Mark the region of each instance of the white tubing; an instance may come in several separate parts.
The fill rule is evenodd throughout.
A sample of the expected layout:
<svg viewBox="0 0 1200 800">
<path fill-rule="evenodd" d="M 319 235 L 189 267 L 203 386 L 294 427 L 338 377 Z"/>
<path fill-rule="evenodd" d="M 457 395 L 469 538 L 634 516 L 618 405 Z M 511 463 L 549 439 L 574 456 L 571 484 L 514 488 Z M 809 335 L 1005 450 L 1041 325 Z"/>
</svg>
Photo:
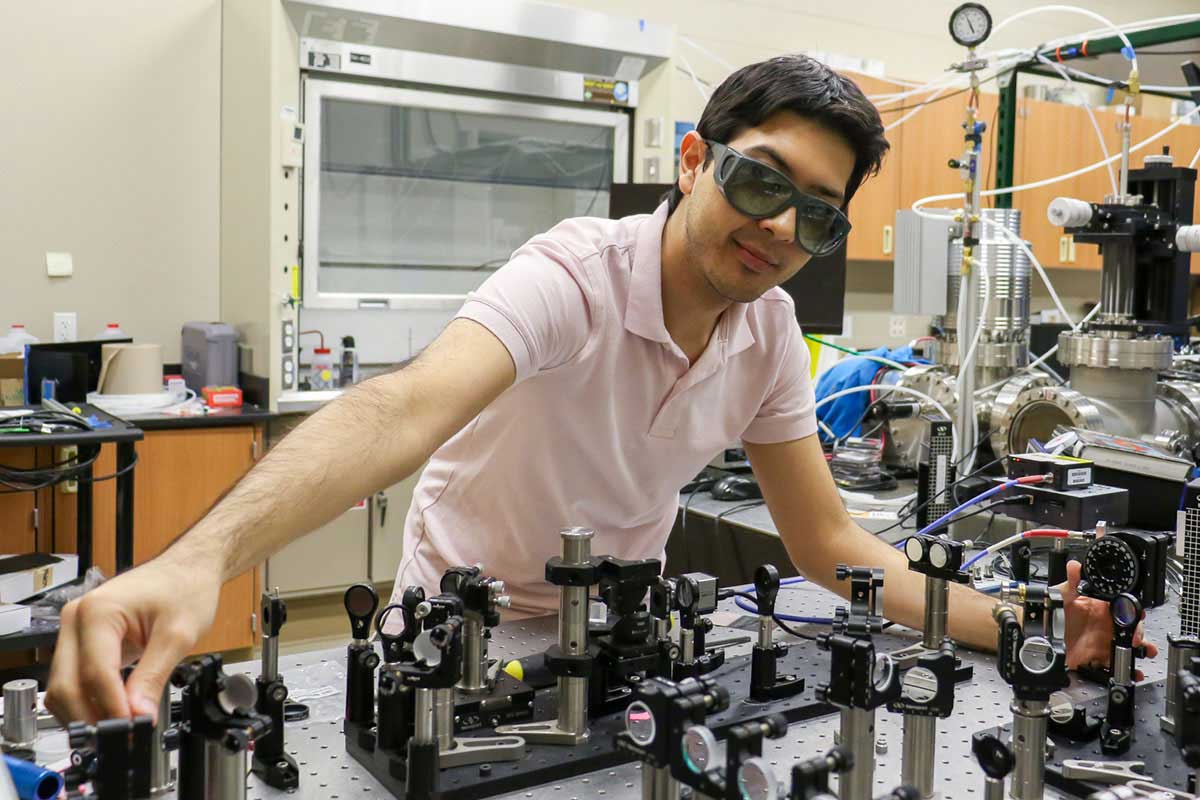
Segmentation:
<svg viewBox="0 0 1200 800">
<path fill-rule="evenodd" d="M 706 104 L 709 99 L 709 95 L 705 91 L 700 82 L 694 70 L 682 52 L 677 53 L 688 74 L 691 78 L 695 87 Z"/>
<path fill-rule="evenodd" d="M 1175 242 L 1178 249 L 1185 252 L 1200 252 L 1200 225 L 1189 225 L 1180 227 L 1177 231 Z"/>
<path fill-rule="evenodd" d="M 1199 148 L 1187 166 L 1190 168 L 1195 168 L 1198 162 L 1200 162 L 1200 150 Z"/>
<path fill-rule="evenodd" d="M 929 395 L 909 387 L 890 384 L 869 384 L 840 390 L 824 397 L 814 405 L 814 411 L 827 403 L 844 396 L 865 391 L 896 391 L 914 396 L 929 403 L 952 424 L 952 453 L 956 464 L 958 459 L 958 438 L 953 426 L 953 418 L 941 404 Z"/>
<path fill-rule="evenodd" d="M 1082 101 L 1098 141 L 1102 155 L 1107 159 L 1110 155 L 1106 143 L 1091 105 L 1086 96 L 1079 88 L 1071 77 L 1069 72 L 1060 65 L 1038 53 L 1038 60 L 1054 68 L 1068 83 L 1076 95 Z M 1110 162 L 1106 166 L 1109 176 L 1113 196 L 1120 194 L 1116 175 Z"/>
<path fill-rule="evenodd" d="M 887 132 L 903 124 L 922 110 L 929 104 L 933 102 L 950 87 L 948 86 L 943 86 L 936 91 L 933 95 L 908 111 L 899 118 L 884 126 L 884 131 Z"/>
<path fill-rule="evenodd" d="M 992 35 L 998 33 L 1010 24 L 1025 17 L 1044 12 L 1060 12 L 1077 14 L 1089 17 L 1099 22 L 1115 34 L 1123 42 L 1130 52 L 1130 59 L 1133 70 L 1138 70 L 1138 63 L 1135 49 L 1125 33 L 1107 18 L 1093 11 L 1076 6 L 1064 5 L 1043 5 L 1015 13 L 1004 19 L 993 28 Z"/>
<path fill-rule="evenodd" d="M 1012 193 L 1054 184 L 1085 174 L 1121 158 L 1121 153 L 1106 158 L 1085 167 L 1054 177 L 1016 186 L 982 191 L 982 196 L 994 196 Z M 1142 149 L 1156 141 L 1184 123 L 1191 117 L 1200 112 L 1199 105 L 1160 131 L 1130 148 L 1131 153 Z M 913 205 L 913 211 L 932 203 L 958 199 L 962 196 L 960 192 L 926 197 L 915 201 Z"/>
</svg>

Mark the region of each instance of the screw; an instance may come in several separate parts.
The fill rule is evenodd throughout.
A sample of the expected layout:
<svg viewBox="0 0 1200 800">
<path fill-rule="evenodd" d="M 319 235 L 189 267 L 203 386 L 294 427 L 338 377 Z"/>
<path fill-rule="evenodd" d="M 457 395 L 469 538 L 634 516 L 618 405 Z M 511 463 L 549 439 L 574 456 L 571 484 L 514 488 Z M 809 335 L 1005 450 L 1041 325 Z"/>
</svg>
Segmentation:
<svg viewBox="0 0 1200 800">
<path fill-rule="evenodd" d="M 881 735 L 876 739 L 875 746 L 875 750 L 876 754 L 886 754 L 888 751 L 888 744 L 886 738 Z"/>
</svg>

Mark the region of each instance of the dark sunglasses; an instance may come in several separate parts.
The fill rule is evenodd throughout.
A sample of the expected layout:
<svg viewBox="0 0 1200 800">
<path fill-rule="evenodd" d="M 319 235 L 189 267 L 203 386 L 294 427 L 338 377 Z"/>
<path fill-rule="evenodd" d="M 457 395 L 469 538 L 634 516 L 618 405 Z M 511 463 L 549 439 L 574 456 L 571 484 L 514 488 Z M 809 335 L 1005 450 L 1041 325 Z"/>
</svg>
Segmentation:
<svg viewBox="0 0 1200 800">
<path fill-rule="evenodd" d="M 839 208 L 815 196 L 802 192 L 781 172 L 724 144 L 705 140 L 706 145 L 711 148 L 714 156 L 714 179 L 722 194 L 734 209 L 754 220 L 772 218 L 791 208 L 795 209 L 795 242 L 814 257 L 828 255 L 842 244 L 852 227 L 848 218 Z"/>
</svg>

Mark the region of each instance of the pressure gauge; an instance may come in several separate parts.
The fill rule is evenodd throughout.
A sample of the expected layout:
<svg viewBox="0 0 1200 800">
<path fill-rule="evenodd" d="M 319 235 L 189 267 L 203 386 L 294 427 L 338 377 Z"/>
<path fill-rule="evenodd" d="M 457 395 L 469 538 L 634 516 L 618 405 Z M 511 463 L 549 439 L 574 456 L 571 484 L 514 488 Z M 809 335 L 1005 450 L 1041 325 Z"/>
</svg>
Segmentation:
<svg viewBox="0 0 1200 800">
<path fill-rule="evenodd" d="M 976 47 L 989 37 L 992 26 L 992 20 L 990 14 L 983 5 L 973 2 L 968 2 L 957 7 L 951 14 L 949 25 L 949 30 L 952 37 L 957 43 L 965 47 Z"/>
<path fill-rule="evenodd" d="M 1138 560 L 1129 544 L 1116 536 L 1105 536 L 1094 541 L 1085 554 L 1082 571 L 1088 587 L 1087 594 L 1102 600 L 1109 600 L 1123 593 L 1132 593 L 1138 582 L 1140 570 Z"/>
<path fill-rule="evenodd" d="M 777 800 L 779 794 L 777 781 L 768 763 L 762 757 L 751 757 L 742 762 L 737 774 L 737 786 L 741 797 L 745 800 Z"/>
<path fill-rule="evenodd" d="M 625 715 L 626 730 L 630 737 L 636 744 L 645 747 L 653 743 L 656 735 L 656 726 L 653 714 L 647 705 L 641 701 L 635 701 L 627 707 Z"/>
<path fill-rule="evenodd" d="M 693 773 L 700 774 L 704 773 L 716 751 L 717 745 L 715 737 L 711 730 L 704 726 L 697 725 L 688 729 L 683 738 L 682 745 L 684 760 L 686 765 Z"/>
</svg>

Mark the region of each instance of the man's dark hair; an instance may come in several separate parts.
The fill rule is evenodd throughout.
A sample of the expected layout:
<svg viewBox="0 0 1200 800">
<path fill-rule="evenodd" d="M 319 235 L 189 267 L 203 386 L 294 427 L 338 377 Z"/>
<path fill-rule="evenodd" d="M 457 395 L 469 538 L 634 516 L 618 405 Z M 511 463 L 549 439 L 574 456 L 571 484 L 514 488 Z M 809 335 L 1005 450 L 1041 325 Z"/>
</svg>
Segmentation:
<svg viewBox="0 0 1200 800">
<path fill-rule="evenodd" d="M 878 172 L 884 155 L 889 148 L 879 113 L 855 83 L 812 58 L 801 55 L 788 55 L 745 66 L 727 77 L 710 97 L 697 126 L 697 131 L 705 140 L 727 143 L 744 130 L 761 124 L 776 112 L 789 111 L 815 121 L 844 138 L 855 152 L 855 165 L 845 191 L 846 204 L 866 178 Z M 672 213 L 684 196 L 676 183 L 669 196 L 669 209 Z M 710 151 L 705 154 L 705 166 L 712 160 Z"/>
</svg>

